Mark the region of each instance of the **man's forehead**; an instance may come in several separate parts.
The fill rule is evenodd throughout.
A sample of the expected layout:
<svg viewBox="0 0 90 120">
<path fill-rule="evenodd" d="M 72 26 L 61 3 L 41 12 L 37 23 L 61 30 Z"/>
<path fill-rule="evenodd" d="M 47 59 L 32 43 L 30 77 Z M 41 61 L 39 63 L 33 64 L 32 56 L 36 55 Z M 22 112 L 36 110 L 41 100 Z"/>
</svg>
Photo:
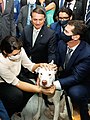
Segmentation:
<svg viewBox="0 0 90 120">
<path fill-rule="evenodd" d="M 62 16 L 69 17 L 69 15 L 65 12 L 60 12 L 59 15 L 59 17 L 64 17 Z"/>
<path fill-rule="evenodd" d="M 75 27 L 72 25 L 67 24 L 65 28 L 65 30 L 70 31 L 72 31 Z"/>
<path fill-rule="evenodd" d="M 40 13 L 33 12 L 32 15 L 32 17 L 36 17 L 43 18 L 46 16 L 44 14 L 40 14 Z"/>
</svg>

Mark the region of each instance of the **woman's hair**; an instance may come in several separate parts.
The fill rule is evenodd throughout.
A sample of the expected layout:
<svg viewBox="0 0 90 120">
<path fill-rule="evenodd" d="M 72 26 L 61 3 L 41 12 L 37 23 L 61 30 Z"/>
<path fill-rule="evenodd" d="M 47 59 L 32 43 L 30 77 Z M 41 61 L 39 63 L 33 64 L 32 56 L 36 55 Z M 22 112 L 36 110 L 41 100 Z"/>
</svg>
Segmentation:
<svg viewBox="0 0 90 120">
<path fill-rule="evenodd" d="M 22 41 L 15 37 L 12 36 L 7 36 L 1 41 L 1 44 L 0 44 L 0 49 L 2 53 L 6 58 L 8 54 L 12 53 L 14 50 L 18 50 L 21 49 L 22 46 L 23 46 Z M 5 50 L 5 53 L 4 53 Z M 6 53 L 6 54 L 5 53 Z"/>
</svg>

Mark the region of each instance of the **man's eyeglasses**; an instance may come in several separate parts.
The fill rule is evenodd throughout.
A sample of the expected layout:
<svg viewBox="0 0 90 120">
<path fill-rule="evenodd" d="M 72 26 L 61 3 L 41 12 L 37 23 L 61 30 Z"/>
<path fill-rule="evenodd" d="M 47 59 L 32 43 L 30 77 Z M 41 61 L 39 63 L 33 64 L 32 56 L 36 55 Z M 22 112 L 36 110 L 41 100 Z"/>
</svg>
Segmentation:
<svg viewBox="0 0 90 120">
<path fill-rule="evenodd" d="M 60 20 L 65 20 L 69 19 L 69 17 L 59 17 Z"/>
</svg>

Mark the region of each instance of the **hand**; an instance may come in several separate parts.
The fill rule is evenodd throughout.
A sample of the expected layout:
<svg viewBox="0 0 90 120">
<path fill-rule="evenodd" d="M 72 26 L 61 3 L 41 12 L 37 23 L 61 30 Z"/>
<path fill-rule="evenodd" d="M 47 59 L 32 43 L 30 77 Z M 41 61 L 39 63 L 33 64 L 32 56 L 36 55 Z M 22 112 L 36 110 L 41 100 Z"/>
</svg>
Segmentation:
<svg viewBox="0 0 90 120">
<path fill-rule="evenodd" d="M 51 95 L 55 93 L 55 91 L 56 87 L 53 85 L 49 88 L 45 88 L 47 89 L 42 88 L 42 93 L 46 95 Z"/>
<path fill-rule="evenodd" d="M 41 79 L 37 78 L 36 85 L 39 86 L 40 86 L 40 80 Z"/>
<path fill-rule="evenodd" d="M 47 69 L 57 71 L 57 65 L 55 64 L 41 63 L 40 62 L 40 67 L 44 67 L 47 71 Z"/>
</svg>

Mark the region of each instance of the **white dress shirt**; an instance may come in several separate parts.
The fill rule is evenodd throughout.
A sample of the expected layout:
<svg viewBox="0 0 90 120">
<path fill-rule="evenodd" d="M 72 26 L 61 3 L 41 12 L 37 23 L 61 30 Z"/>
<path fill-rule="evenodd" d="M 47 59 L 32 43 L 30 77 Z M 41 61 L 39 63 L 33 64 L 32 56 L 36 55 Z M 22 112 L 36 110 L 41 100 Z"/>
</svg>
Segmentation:
<svg viewBox="0 0 90 120">
<path fill-rule="evenodd" d="M 34 46 L 34 44 L 39 33 L 41 29 L 42 28 L 38 29 L 35 29 L 37 28 L 33 27 L 33 37 L 32 46 Z"/>
</svg>

